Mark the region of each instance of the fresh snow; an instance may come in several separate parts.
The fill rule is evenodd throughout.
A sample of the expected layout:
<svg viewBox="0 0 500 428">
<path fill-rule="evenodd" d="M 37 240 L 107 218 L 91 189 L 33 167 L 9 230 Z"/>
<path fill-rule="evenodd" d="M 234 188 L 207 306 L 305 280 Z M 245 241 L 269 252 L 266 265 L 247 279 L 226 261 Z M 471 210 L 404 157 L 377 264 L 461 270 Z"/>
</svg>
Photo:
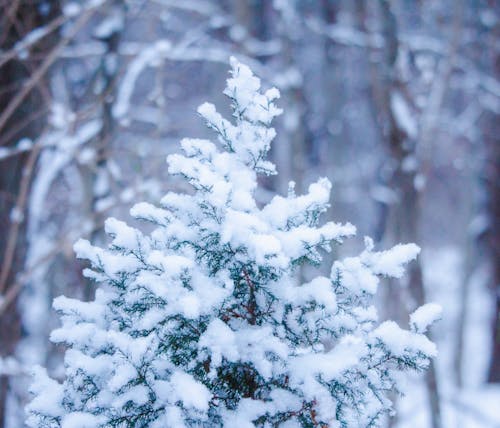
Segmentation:
<svg viewBox="0 0 500 428">
<path fill-rule="evenodd" d="M 384 251 L 375 251 L 373 240 L 365 238 L 365 250 L 358 256 L 334 261 L 330 276 L 319 276 L 301 284 L 300 267 L 307 263 L 320 266 L 325 252 L 356 233 L 354 225 L 320 221 L 329 206 L 331 184 L 325 177 L 310 185 L 305 195 L 296 195 L 291 182 L 287 197 L 277 196 L 262 206 L 255 201 L 258 174 L 275 175 L 276 167 L 266 158 L 275 134 L 270 122 L 282 112 L 275 104 L 279 96 L 278 89 L 261 90 L 261 82 L 247 67 L 231 57 L 231 74 L 224 92 L 232 102 L 233 120 L 224 119 L 212 104 L 204 103 L 197 111 L 217 135 L 219 144 L 199 139 L 183 139 L 180 153 L 168 156 L 169 173 L 182 177 L 194 190 L 184 194 L 170 192 L 162 198 L 160 207 L 141 202 L 132 208 L 131 215 L 151 224 L 148 234 L 112 217 L 104 223 L 110 239 L 107 249 L 81 239 L 74 244 L 75 255 L 89 263 L 83 274 L 99 284 L 94 301 L 83 302 L 65 297 L 56 298 L 53 305 L 63 324 L 51 333 L 52 342 L 65 345 L 65 378 L 61 384 L 49 378 L 42 369 L 38 369 L 32 389 L 34 397 L 28 408 L 28 426 L 39 428 L 127 427 L 260 426 L 302 427 L 314 425 L 353 428 L 381 423 L 383 415 L 393 411 L 386 391 L 398 391 L 400 374 L 413 369 L 424 370 L 436 352 L 436 347 L 423 333 L 438 316 L 437 305 L 428 305 L 413 313 L 408 331 L 390 320 L 379 324 L 373 301 L 381 277 L 401 278 L 407 266 L 421 251 L 415 244 L 401 244 Z M 144 67 L 157 61 L 157 45 L 137 59 L 119 92 L 115 114 L 120 117 L 128 110 L 132 84 Z"/>
</svg>

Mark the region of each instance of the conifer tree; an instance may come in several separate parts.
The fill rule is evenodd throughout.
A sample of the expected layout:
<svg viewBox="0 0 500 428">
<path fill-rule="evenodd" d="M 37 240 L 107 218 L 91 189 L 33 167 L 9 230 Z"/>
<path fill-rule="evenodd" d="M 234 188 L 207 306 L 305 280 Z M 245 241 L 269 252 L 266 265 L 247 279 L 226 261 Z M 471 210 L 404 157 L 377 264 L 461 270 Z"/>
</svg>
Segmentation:
<svg viewBox="0 0 500 428">
<path fill-rule="evenodd" d="M 323 252 L 356 232 L 352 224 L 320 223 L 320 215 L 329 208 L 330 182 L 324 178 L 311 185 L 305 195 L 296 196 L 292 182 L 287 197 L 276 196 L 262 208 L 255 200 L 258 175 L 276 174 L 275 166 L 266 159 L 275 132 L 270 123 L 282 111 L 273 104 L 280 94 L 276 88 L 262 93 L 260 82 L 246 66 L 231 58 L 231 75 L 224 93 L 230 98 L 234 120 L 224 119 L 210 103 L 199 106 L 198 113 L 217 134 L 218 144 L 202 139 L 184 139 L 181 143 L 183 153 L 169 156 L 169 173 L 184 177 L 194 190 L 188 194 L 168 193 L 158 207 L 142 202 L 132 208 L 131 215 L 155 226 L 148 234 L 113 218 L 107 219 L 105 227 L 111 243 L 105 250 L 82 240 L 75 244 L 76 255 L 91 262 L 84 274 L 99 284 L 94 301 L 86 302 L 59 296 L 53 304 L 61 316 L 62 326 L 51 333 L 51 341 L 65 345 L 65 378 L 62 384 L 48 377 L 44 369 L 38 367 L 32 389 L 34 397 L 27 409 L 29 427 L 93 428 L 98 427 L 363 427 L 378 426 L 382 414 L 392 411 L 387 392 L 397 390 L 396 375 L 403 371 L 425 369 L 437 350 L 423 333 L 439 314 L 439 307 L 431 304 L 418 309 L 411 317 L 408 331 L 391 321 L 379 323 L 372 302 L 380 276 L 402 277 L 404 265 L 420 252 L 415 244 L 399 245 L 387 251 L 374 252 L 372 240 L 365 238 L 366 249 L 358 256 L 335 261 L 329 277 L 319 276 L 303 285 L 298 283 L 298 268 L 305 263 L 320 265 Z"/>
</svg>

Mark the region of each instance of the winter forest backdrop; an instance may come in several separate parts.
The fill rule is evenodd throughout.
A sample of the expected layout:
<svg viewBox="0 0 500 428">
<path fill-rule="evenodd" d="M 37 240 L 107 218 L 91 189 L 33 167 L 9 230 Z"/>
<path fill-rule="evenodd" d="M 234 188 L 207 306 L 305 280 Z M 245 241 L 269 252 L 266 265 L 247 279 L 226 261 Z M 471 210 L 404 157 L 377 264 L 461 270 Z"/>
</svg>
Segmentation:
<svg viewBox="0 0 500 428">
<path fill-rule="evenodd" d="M 167 175 L 166 156 L 178 150 L 181 137 L 210 137 L 196 113 L 197 106 L 209 99 L 228 117 L 227 103 L 222 96 L 231 54 L 252 68 L 266 87 L 276 86 L 282 93 L 277 105 L 285 111 L 274 123 L 278 134 L 270 155 L 280 174 L 264 180 L 258 198 L 267 203 L 275 192 L 285 193 L 292 178 L 299 194 L 321 175 L 333 181 L 331 220 L 355 223 L 359 234 L 327 258 L 349 255 L 363 248 L 363 235 L 373 236 L 377 248 L 384 249 L 400 242 L 415 242 L 423 249 L 418 261 L 410 264 L 403 282 L 383 282 L 377 300 L 383 319 L 390 318 L 406 325 L 409 313 L 426 300 L 443 305 L 443 319 L 431 329 L 440 353 L 427 375 L 407 379 L 404 398 L 397 399 L 398 414 L 387 425 L 402 428 L 500 427 L 500 370 L 500 4 L 494 0 L 56 0 L 0 0 L 0 427 L 23 427 L 23 407 L 29 399 L 30 367 L 37 363 L 47 367 L 53 377 L 63 376 L 62 349 L 48 342 L 49 332 L 60 324 L 51 303 L 60 294 L 90 300 L 95 287 L 81 274 L 85 263 L 76 260 L 72 248 L 79 237 L 104 246 L 103 221 L 110 216 L 130 221 L 128 210 L 137 201 L 157 202 L 168 190 L 184 191 L 185 184 Z"/>
</svg>

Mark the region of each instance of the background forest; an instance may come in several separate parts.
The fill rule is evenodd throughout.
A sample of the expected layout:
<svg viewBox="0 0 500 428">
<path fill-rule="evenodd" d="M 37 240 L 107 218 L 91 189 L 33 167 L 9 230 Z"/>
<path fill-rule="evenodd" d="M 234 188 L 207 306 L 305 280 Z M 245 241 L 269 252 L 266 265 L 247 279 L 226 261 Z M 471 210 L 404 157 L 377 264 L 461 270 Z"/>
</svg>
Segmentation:
<svg viewBox="0 0 500 428">
<path fill-rule="evenodd" d="M 380 250 L 401 242 L 415 242 L 423 249 L 417 263 L 412 263 L 403 282 L 384 281 L 378 302 L 382 316 L 407 323 L 409 313 L 426 300 L 443 305 L 443 319 L 431 331 L 440 353 L 426 375 L 407 380 L 405 397 L 397 399 L 398 414 L 386 426 L 406 428 L 500 427 L 500 364 L 500 4 L 494 0 L 62 0 L 0 0 L 0 427 L 23 427 L 23 407 L 29 399 L 30 367 L 37 363 L 49 367 L 52 377 L 62 376 L 62 350 L 49 342 L 49 333 L 59 322 L 51 306 L 53 298 L 62 294 L 91 300 L 94 286 L 80 273 L 85 264 L 74 259 L 73 242 L 82 237 L 102 246 L 106 242 L 102 224 L 109 215 L 129 221 L 128 209 L 138 201 L 156 202 L 169 190 L 183 190 L 184 184 L 167 175 L 166 155 L 178 151 L 181 137 L 206 137 L 210 135 L 196 115 L 196 106 L 209 99 L 227 115 L 228 109 L 221 98 L 231 54 L 250 66 L 266 87 L 277 86 L 282 96 L 278 103 L 285 113 L 275 121 L 277 135 L 271 154 L 280 174 L 262 182 L 266 191 L 256 195 L 263 202 L 286 190 L 292 178 L 299 194 L 320 175 L 333 181 L 333 219 L 355 223 L 359 236 L 328 257 L 344 256 L 363 248 L 363 235 L 371 235 Z"/>
</svg>

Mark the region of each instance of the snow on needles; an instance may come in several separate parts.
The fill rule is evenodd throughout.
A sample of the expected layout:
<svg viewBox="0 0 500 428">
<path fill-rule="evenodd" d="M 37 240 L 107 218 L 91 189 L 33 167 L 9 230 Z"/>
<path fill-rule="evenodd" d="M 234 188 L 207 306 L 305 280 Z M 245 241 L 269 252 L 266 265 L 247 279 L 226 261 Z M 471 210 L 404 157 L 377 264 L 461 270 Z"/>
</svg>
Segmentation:
<svg viewBox="0 0 500 428">
<path fill-rule="evenodd" d="M 358 256 L 334 261 L 330 276 L 320 276 L 298 285 L 301 265 L 322 263 L 324 252 L 357 232 L 353 225 L 322 221 L 321 216 L 329 207 L 331 184 L 325 177 L 310 185 L 305 195 L 296 195 L 292 182 L 287 197 L 276 196 L 263 208 L 255 201 L 258 174 L 274 174 L 277 170 L 267 157 L 275 132 L 270 123 L 281 111 L 275 104 L 280 92 L 273 88 L 261 92 L 261 82 L 247 67 L 231 57 L 231 74 L 224 92 L 230 99 L 234 117 L 225 119 L 212 104 L 204 103 L 197 111 L 216 134 L 218 140 L 184 139 L 181 143 L 182 152 L 168 156 L 169 173 L 182 177 L 193 189 L 187 194 L 168 192 L 157 206 L 142 202 L 133 207 L 130 215 L 151 225 L 147 233 L 114 218 L 107 219 L 104 229 L 111 239 L 107 248 L 100 248 L 82 239 L 73 246 L 77 256 L 90 262 L 84 274 L 98 284 L 94 300 L 88 303 L 62 296 L 53 301 L 63 324 L 50 335 L 53 342 L 65 345 L 65 378 L 61 384 L 49 378 L 43 369 L 38 369 L 32 388 L 33 399 L 27 408 L 28 426 L 37 428 L 132 427 L 298 427 L 321 426 L 349 428 L 376 426 L 393 408 L 386 391 L 398 391 L 399 372 L 425 369 L 437 350 L 423 333 L 440 316 L 437 305 L 428 304 L 411 314 L 409 331 L 389 320 L 379 325 L 373 301 L 381 276 L 401 278 L 406 264 L 418 256 L 419 248 L 413 244 L 401 244 L 384 251 L 374 251 L 373 240 L 365 239 L 365 250 Z M 154 55 L 146 51 L 127 79 L 133 81 Z M 116 115 L 127 109 L 130 94 L 125 85 L 119 94 Z"/>
<path fill-rule="evenodd" d="M 422 306 L 415 311 L 410 315 L 410 325 L 413 331 L 420 333 L 425 333 L 432 324 L 441 319 L 442 312 L 442 308 L 440 305 L 433 303 L 429 303 Z"/>
</svg>

